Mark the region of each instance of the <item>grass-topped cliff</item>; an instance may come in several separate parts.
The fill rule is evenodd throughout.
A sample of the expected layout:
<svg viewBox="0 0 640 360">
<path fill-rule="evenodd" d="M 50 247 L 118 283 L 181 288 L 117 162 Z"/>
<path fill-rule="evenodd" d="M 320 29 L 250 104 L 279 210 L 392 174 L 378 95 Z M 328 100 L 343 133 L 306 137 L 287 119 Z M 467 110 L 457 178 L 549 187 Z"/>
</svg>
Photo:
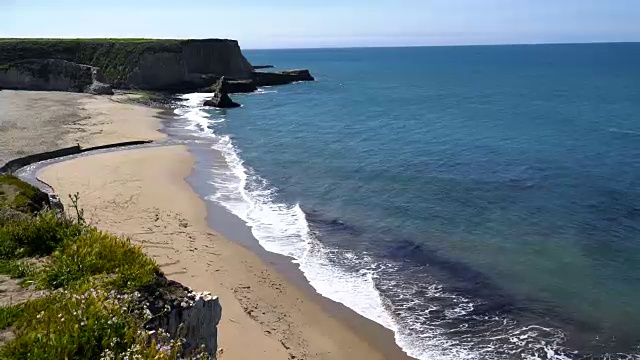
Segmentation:
<svg viewBox="0 0 640 360">
<path fill-rule="evenodd" d="M 0 208 L 11 208 L 17 211 L 24 212 L 37 212 L 50 205 L 49 200 L 47 195 L 35 187 L 22 181 L 13 175 L 0 175 Z"/>
<path fill-rule="evenodd" d="M 159 39 L 23 39 L 5 38 L 0 40 L 0 71 L 8 69 L 14 63 L 30 59 L 57 59 L 100 68 L 106 82 L 121 88 L 162 89 L 184 86 L 197 80 L 200 75 L 208 74 L 238 78 L 249 78 L 252 68 L 241 52 L 237 42 L 233 40 L 215 39 L 191 40 Z"/>
<path fill-rule="evenodd" d="M 167 281 L 154 261 L 145 255 L 140 247 L 132 245 L 129 239 L 108 234 L 84 223 L 81 212 L 77 207 L 74 218 L 49 210 L 34 212 L 30 210 L 41 204 L 41 198 L 35 195 L 38 190 L 11 176 L 0 177 L 0 188 L 12 190 L 10 196 L 0 197 L 0 282 L 4 290 L 0 295 L 0 359 L 176 359 L 185 356 L 203 359 L 209 356 L 201 351 L 184 354 L 183 342 L 170 336 L 159 328 L 150 327 L 154 320 L 172 311 L 169 305 L 160 305 L 155 309 L 148 307 L 148 303 L 167 304 L 174 300 L 166 300 L 170 294 L 184 294 L 183 288 Z M 22 206 L 26 203 L 34 206 Z"/>
</svg>

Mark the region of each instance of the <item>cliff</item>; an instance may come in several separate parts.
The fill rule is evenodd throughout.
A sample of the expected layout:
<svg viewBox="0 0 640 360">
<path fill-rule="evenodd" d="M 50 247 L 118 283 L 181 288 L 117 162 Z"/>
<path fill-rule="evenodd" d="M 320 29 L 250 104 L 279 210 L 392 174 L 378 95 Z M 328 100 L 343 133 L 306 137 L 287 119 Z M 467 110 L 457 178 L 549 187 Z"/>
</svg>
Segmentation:
<svg viewBox="0 0 640 360">
<path fill-rule="evenodd" d="M 87 92 L 95 94 L 113 94 L 110 86 L 106 84 L 101 83 L 102 75 L 99 68 L 58 59 L 29 59 L 11 63 L 0 68 L 0 85 L 5 88 L 26 90 Z"/>
<path fill-rule="evenodd" d="M 5 78 L 0 78 L 0 87 L 13 88 L 13 83 L 25 82 L 24 74 L 12 69 L 16 63 L 31 59 L 56 59 L 78 64 L 89 65 L 100 69 L 104 77 L 104 81 L 118 88 L 132 88 L 150 90 L 175 90 L 196 88 L 210 85 L 207 81 L 207 75 L 224 76 L 235 79 L 250 79 L 253 68 L 243 55 L 237 41 L 218 39 L 192 40 L 120 39 L 0 39 L 0 72 L 14 71 L 10 76 L 5 73 Z M 41 72 L 33 74 L 36 80 L 48 74 Z M 7 77 L 13 82 L 8 82 Z"/>
</svg>

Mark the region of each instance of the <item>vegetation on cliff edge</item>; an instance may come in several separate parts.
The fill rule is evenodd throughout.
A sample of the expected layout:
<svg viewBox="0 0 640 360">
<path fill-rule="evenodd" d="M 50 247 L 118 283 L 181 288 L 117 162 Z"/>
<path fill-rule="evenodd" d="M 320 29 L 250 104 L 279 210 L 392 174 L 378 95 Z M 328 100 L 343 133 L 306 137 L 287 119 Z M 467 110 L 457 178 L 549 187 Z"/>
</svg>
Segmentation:
<svg viewBox="0 0 640 360">
<path fill-rule="evenodd" d="M 0 208 L 9 207 L 22 212 L 32 212 L 42 210 L 44 206 L 49 204 L 48 196 L 37 188 L 20 180 L 16 177 L 12 175 L 0 175 Z"/>
<path fill-rule="evenodd" d="M 76 219 L 48 210 L 35 213 L 17 211 L 8 201 L 0 204 L 0 274 L 21 278 L 23 286 L 44 291 L 44 295 L 24 302 L 0 307 L 0 333 L 9 332 L 15 337 L 0 348 L 0 359 L 174 359 L 178 358 L 181 346 L 180 342 L 169 338 L 166 334 L 157 334 L 152 340 L 142 326 L 153 316 L 142 304 L 138 290 L 161 285 L 158 279 L 163 279 L 156 263 L 144 254 L 140 247 L 132 245 L 129 239 L 108 234 L 84 223 L 81 210 L 76 209 Z M 32 189 L 26 183 L 17 185 L 29 193 Z M 15 183 L 16 179 L 11 178 L 10 182 Z"/>
</svg>

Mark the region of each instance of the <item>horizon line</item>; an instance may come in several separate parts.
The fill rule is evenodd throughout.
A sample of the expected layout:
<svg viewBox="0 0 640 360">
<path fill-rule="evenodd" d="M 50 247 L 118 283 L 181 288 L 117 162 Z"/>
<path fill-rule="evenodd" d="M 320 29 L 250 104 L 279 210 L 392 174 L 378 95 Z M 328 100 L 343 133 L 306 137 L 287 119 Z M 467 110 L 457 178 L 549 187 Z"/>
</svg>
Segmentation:
<svg viewBox="0 0 640 360">
<path fill-rule="evenodd" d="M 197 38 L 158 38 L 136 37 L 0 37 L 0 41 L 7 40 L 27 40 L 31 39 L 36 40 L 107 40 L 111 39 L 116 40 L 141 40 L 160 41 L 165 40 L 169 41 L 200 40 L 229 40 L 238 42 L 242 50 L 310 50 L 333 49 L 355 49 L 378 48 L 410 48 L 433 47 L 472 47 L 495 46 L 525 46 L 548 45 L 578 45 L 601 44 L 633 44 L 640 43 L 640 40 L 608 40 L 602 41 L 598 40 L 590 41 L 562 41 L 540 42 L 518 42 L 508 43 L 448 44 L 410 44 L 388 45 L 369 45 L 337 46 L 333 45 L 319 46 L 263 47 L 243 47 L 238 39 L 209 37 Z"/>
<path fill-rule="evenodd" d="M 630 41 L 626 40 L 614 41 L 594 41 L 572 42 L 533 42 L 511 43 L 498 43 L 476 44 L 439 44 L 433 45 L 425 44 L 415 45 L 411 44 L 407 45 L 367 45 L 345 46 L 334 46 L 330 45 L 326 46 L 306 47 L 251 47 L 241 48 L 244 50 L 310 50 L 333 49 L 354 49 L 377 48 L 411 48 L 434 47 L 475 47 L 498 46 L 529 46 L 552 45 L 579 45 L 602 44 L 640 44 L 640 40 Z"/>
</svg>

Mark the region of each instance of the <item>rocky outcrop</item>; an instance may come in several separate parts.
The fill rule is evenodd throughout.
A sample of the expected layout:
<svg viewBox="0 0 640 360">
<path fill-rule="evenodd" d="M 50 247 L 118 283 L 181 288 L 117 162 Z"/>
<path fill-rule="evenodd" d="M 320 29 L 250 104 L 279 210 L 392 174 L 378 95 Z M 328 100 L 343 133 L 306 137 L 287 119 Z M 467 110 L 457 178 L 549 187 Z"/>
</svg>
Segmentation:
<svg viewBox="0 0 640 360">
<path fill-rule="evenodd" d="M 48 194 L 33 186 L 20 180 L 16 176 L 6 174 L 0 176 L 0 208 L 10 208 L 14 210 L 29 213 L 34 213 L 51 207 L 50 199 Z"/>
<path fill-rule="evenodd" d="M 85 92 L 96 95 L 113 95 L 114 93 L 111 86 L 110 85 L 99 82 L 94 82 L 89 86 L 87 87 Z"/>
<path fill-rule="evenodd" d="M 253 72 L 252 77 L 254 84 L 259 87 L 262 86 L 266 86 L 283 85 L 288 84 L 299 81 L 313 81 L 315 80 L 308 70 L 286 70 L 288 71 L 276 72 Z"/>
<path fill-rule="evenodd" d="M 221 77 L 216 84 L 213 85 L 212 88 L 214 90 L 214 94 L 213 98 L 205 101 L 203 105 L 208 106 L 219 108 L 234 108 L 242 106 L 236 103 L 228 96 L 229 90 L 228 91 L 229 85 L 225 78 L 226 77 Z"/>
<path fill-rule="evenodd" d="M 305 69 L 297 69 L 295 70 L 287 70 L 280 72 L 284 75 L 289 76 L 293 79 L 296 79 L 293 81 L 315 81 L 315 78 L 311 75 L 309 70 Z"/>
<path fill-rule="evenodd" d="M 226 94 L 219 93 L 215 93 L 213 98 L 206 100 L 202 105 L 219 108 L 236 108 L 241 106 L 240 104 L 236 103 Z"/>
<path fill-rule="evenodd" d="M 252 80 L 229 80 L 228 83 L 228 93 L 249 93 L 257 91 L 257 87 Z"/>
<path fill-rule="evenodd" d="M 218 298 L 207 293 L 197 293 L 175 281 L 167 280 L 164 276 L 160 276 L 155 284 L 142 289 L 141 294 L 145 309 L 152 315 L 151 319 L 144 325 L 151 338 L 162 344 L 162 336 L 166 334 L 173 339 L 183 339 L 181 357 L 187 357 L 203 351 L 212 358 L 216 359 L 217 343 L 217 327 L 222 315 L 222 309 Z"/>
<path fill-rule="evenodd" d="M 182 90 L 196 89 L 211 85 L 206 80 L 206 75 L 225 76 L 235 79 L 250 79 L 253 68 L 243 55 L 236 41 L 219 39 L 191 40 L 161 40 L 115 39 L 111 40 L 73 39 L 41 40 L 18 39 L 0 42 L 0 67 L 6 66 L 22 59 L 53 59 L 88 65 L 101 69 L 105 79 L 98 81 L 110 84 L 117 88 L 132 88 L 148 90 Z"/>
<path fill-rule="evenodd" d="M 193 355 L 201 351 L 205 353 L 213 359 L 215 359 L 217 350 L 217 326 L 221 318 L 222 310 L 218 297 L 211 296 L 209 293 L 197 293 L 191 292 L 186 296 L 173 303 L 168 306 L 169 310 L 157 317 L 153 318 L 147 326 L 157 329 L 161 329 L 173 339 L 184 339 L 182 346 L 183 357 Z M 155 336 L 155 330 L 151 330 L 150 335 Z"/>
</svg>

